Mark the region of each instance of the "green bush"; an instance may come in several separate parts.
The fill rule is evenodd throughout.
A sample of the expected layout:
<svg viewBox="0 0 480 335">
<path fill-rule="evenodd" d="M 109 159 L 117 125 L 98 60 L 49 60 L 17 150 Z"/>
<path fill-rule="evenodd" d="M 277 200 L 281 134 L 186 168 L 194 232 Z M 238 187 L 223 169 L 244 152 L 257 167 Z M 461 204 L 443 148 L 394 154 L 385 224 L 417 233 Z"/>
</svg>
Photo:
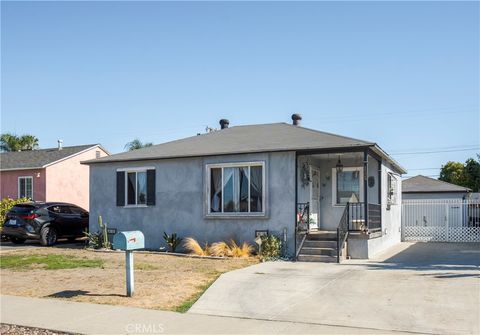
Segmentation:
<svg viewBox="0 0 480 335">
<path fill-rule="evenodd" d="M 17 204 L 29 202 L 30 200 L 27 198 L 12 199 L 7 197 L 8 198 L 3 198 L 0 202 L 0 227 L 2 226 L 6 218 L 7 213 L 13 206 Z"/>
<path fill-rule="evenodd" d="M 102 217 L 100 215 L 98 218 L 98 223 L 100 230 L 96 232 L 91 232 L 85 231 L 84 234 L 86 238 L 87 236 L 88 242 L 88 246 L 89 248 L 98 249 L 104 248 L 105 249 L 110 249 L 113 247 L 108 239 L 108 236 L 107 223 L 103 223 Z"/>
<path fill-rule="evenodd" d="M 169 247 L 171 252 L 175 252 L 176 250 L 176 249 L 183 239 L 179 237 L 178 236 L 176 233 L 172 233 L 172 235 L 168 235 L 165 231 L 163 237 Z"/>
<path fill-rule="evenodd" d="M 266 236 L 261 236 L 261 243 L 259 253 L 260 258 L 264 261 L 267 260 L 279 259 L 281 251 L 281 246 L 282 246 L 280 238 L 277 237 L 273 235 L 270 235 Z"/>
</svg>

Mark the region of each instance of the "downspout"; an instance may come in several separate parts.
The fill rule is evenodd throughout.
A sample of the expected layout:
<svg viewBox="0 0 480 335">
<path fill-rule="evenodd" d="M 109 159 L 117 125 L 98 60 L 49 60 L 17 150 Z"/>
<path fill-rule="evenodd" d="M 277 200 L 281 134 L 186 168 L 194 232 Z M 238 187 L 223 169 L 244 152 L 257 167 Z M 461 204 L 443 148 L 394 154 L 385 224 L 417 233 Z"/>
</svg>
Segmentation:
<svg viewBox="0 0 480 335">
<path fill-rule="evenodd" d="M 296 262 L 297 258 L 297 213 L 298 193 L 298 158 L 296 150 L 295 153 L 295 200 L 294 207 L 295 205 L 294 214 L 294 230 L 293 228 L 294 234 L 294 259 Z"/>
</svg>

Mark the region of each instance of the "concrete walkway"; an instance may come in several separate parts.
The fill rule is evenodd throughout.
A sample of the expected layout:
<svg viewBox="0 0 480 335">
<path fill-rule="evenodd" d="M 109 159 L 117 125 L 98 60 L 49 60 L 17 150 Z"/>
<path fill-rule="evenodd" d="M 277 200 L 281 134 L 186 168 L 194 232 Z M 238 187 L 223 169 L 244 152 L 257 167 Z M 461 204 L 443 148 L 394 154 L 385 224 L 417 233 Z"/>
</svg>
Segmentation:
<svg viewBox="0 0 480 335">
<path fill-rule="evenodd" d="M 8 296 L 1 296 L 1 323 L 14 324 L 24 326 L 42 328 L 66 332 L 85 334 L 196 334 L 335 334 L 407 334 L 399 332 L 388 332 L 371 329 L 332 326 L 317 324 L 246 319 L 189 314 L 182 314 L 171 312 L 126 307 L 73 302 L 58 299 L 43 299 Z"/>
<path fill-rule="evenodd" d="M 299 322 L 320 323 L 340 326 L 439 334 L 480 334 L 480 244 L 433 243 L 402 243 L 374 261 L 350 261 L 340 264 L 289 262 L 269 262 L 223 274 L 191 308 L 189 313 L 258 319 Z"/>
</svg>

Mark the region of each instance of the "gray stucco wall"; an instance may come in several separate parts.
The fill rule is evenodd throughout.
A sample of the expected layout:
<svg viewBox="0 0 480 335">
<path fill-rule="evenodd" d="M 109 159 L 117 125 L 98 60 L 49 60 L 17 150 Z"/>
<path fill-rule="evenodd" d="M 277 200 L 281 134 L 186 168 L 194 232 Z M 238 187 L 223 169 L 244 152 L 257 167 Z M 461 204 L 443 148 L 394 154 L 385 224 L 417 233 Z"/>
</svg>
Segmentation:
<svg viewBox="0 0 480 335">
<path fill-rule="evenodd" d="M 387 193 L 388 191 L 387 186 L 388 180 L 387 176 L 389 172 L 394 172 L 389 164 L 382 164 L 382 236 L 380 237 L 368 240 L 368 258 L 372 258 L 379 253 L 391 247 L 396 244 L 401 242 L 401 214 L 402 192 L 401 177 L 397 175 L 396 177 L 397 181 L 397 199 L 396 203 L 391 205 L 389 209 L 387 209 Z"/>
<path fill-rule="evenodd" d="M 453 199 L 457 200 L 468 199 L 468 193 L 464 192 L 438 192 L 436 193 L 403 193 L 403 196 L 402 194 L 404 200 L 449 200 Z"/>
<path fill-rule="evenodd" d="M 287 252 L 291 255 L 294 251 L 295 205 L 295 182 L 293 177 L 295 173 L 295 152 L 290 152 L 219 156 L 196 158 L 99 164 L 90 165 L 90 230 L 98 231 L 97 218 L 100 214 L 110 227 L 120 230 L 140 230 L 145 234 L 146 247 L 154 249 L 165 245 L 162 235 L 164 231 L 170 234 L 175 232 L 181 237 L 193 237 L 199 241 L 211 243 L 232 238 L 240 242 L 246 241 L 253 244 L 255 230 L 267 230 L 280 236 L 285 228 L 287 229 Z M 265 161 L 266 197 L 266 217 L 242 218 L 207 218 L 205 200 L 206 164 L 213 163 L 252 162 L 255 161 Z M 151 207 L 127 208 L 116 206 L 116 168 L 143 167 L 147 166 L 156 168 L 156 205 Z"/>
</svg>

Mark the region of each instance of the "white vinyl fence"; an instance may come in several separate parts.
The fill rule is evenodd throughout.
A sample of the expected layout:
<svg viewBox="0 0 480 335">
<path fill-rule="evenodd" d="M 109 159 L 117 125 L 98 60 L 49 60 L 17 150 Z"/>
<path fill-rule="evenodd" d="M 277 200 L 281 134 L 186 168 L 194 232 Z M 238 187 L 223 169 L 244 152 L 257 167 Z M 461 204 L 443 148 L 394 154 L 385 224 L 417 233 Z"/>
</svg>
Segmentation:
<svg viewBox="0 0 480 335">
<path fill-rule="evenodd" d="M 451 242 L 480 242 L 480 202 L 467 200 L 404 200 L 402 203 L 402 241 L 428 241 Z"/>
</svg>

